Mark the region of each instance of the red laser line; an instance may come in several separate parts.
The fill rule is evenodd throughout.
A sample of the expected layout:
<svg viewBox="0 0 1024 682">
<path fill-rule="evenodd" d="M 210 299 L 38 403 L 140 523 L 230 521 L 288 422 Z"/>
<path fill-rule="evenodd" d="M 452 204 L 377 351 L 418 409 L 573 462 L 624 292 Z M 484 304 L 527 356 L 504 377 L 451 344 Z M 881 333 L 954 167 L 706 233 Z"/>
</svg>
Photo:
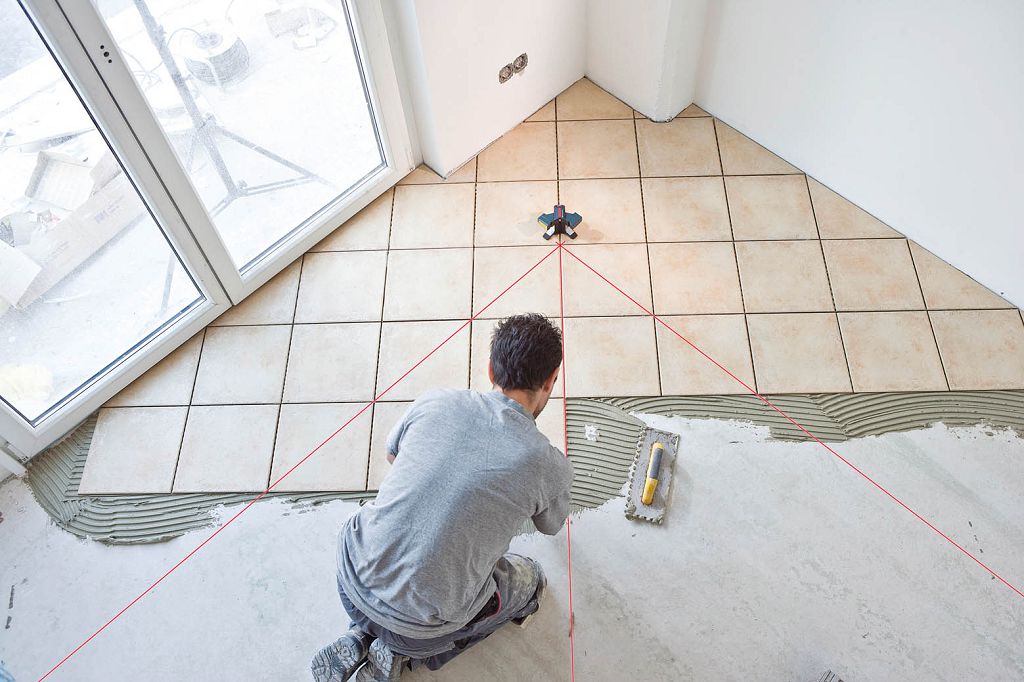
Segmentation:
<svg viewBox="0 0 1024 682">
<path fill-rule="evenodd" d="M 1024 598 L 1024 593 L 944 533 L 852 463 L 819 439 L 775 405 L 674 329 L 652 311 L 648 309 L 563 245 L 560 249 L 568 253 L 580 263 L 654 319 L 668 330 L 703 356 L 775 411 L 881 491 L 982 568 L 1009 588 L 1019 596 Z"/>
<path fill-rule="evenodd" d="M 556 245 L 531 267 L 514 281 L 426 355 L 422 358 L 390 385 L 376 396 L 353 416 L 275 481 L 265 490 L 247 504 L 224 524 L 204 540 L 177 563 L 62 659 L 38 680 L 42 682 L 146 595 L 257 502 L 264 497 L 277 485 L 364 412 L 377 402 L 412 372 L 522 280 L 555 252 L 560 249 L 560 245 Z"/>
<path fill-rule="evenodd" d="M 564 452 L 568 458 L 567 399 L 567 376 L 566 365 L 564 301 L 562 245 L 560 241 L 558 245 L 559 253 L 559 281 L 560 315 L 562 339 L 562 392 Z M 574 614 L 572 592 L 572 564 L 571 541 L 571 512 L 566 521 L 568 590 L 569 608 L 570 667 L 571 679 L 574 682 L 575 678 L 574 643 Z"/>
</svg>

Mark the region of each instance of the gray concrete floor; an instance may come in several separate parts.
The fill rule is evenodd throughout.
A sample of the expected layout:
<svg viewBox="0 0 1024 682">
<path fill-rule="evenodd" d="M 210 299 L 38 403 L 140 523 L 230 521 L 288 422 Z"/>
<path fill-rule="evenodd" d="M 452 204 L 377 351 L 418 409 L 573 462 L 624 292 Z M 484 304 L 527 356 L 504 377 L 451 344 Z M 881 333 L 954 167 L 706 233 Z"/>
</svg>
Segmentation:
<svg viewBox="0 0 1024 682">
<path fill-rule="evenodd" d="M 572 520 L 576 676 L 580 680 L 816 680 L 829 667 L 848 680 L 1024 680 L 1024 600 L 816 444 L 770 442 L 764 430 L 737 422 L 651 419 L 684 435 L 668 521 L 662 528 L 624 520 L 621 498 Z M 305 680 L 311 655 L 346 625 L 333 587 L 334 534 L 355 506 L 340 502 L 306 510 L 275 502 L 253 507 L 55 673 L 51 680 Z M 0 622 L 0 659 L 18 681 L 37 678 L 212 532 L 202 531 L 159 545 L 114 548 L 76 539 L 53 526 L 20 480 L 0 485 Z M 940 425 L 927 430 L 840 443 L 836 449 L 1017 587 L 1024 589 L 1024 441 L 1013 433 L 980 427 L 949 429 Z M 511 549 L 538 557 L 549 574 L 551 593 L 531 628 L 503 630 L 438 673 L 407 675 L 409 680 L 568 680 L 569 664 L 565 531 L 554 539 L 535 535 L 517 538 Z"/>
</svg>

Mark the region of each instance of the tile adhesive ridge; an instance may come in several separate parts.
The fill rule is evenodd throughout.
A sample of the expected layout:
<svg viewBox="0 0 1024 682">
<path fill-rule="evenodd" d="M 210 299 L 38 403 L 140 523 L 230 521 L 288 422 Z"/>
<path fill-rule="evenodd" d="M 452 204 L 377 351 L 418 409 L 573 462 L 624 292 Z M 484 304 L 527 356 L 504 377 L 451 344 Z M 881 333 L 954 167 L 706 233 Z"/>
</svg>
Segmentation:
<svg viewBox="0 0 1024 682">
<path fill-rule="evenodd" d="M 32 460 L 26 479 L 39 503 L 60 527 L 77 536 L 115 545 L 164 541 L 216 523 L 216 507 L 247 503 L 256 495 L 252 493 L 79 496 L 77 492 L 96 421 L 94 416 L 53 447 Z M 621 496 L 644 424 L 630 413 L 641 413 L 704 419 L 742 420 L 769 428 L 772 439 L 800 442 L 810 438 L 754 396 L 667 396 L 587 399 L 569 398 L 567 408 L 569 455 L 577 471 L 573 486 L 573 509 L 577 512 Z M 772 396 L 768 399 L 826 443 L 923 428 L 939 422 L 952 426 L 988 425 L 1013 428 L 1024 435 L 1024 391 L 980 391 L 858 394 L 809 394 Z M 366 501 L 374 498 L 375 491 L 313 493 L 269 493 L 265 499 L 283 500 L 300 507 L 336 500 Z"/>
</svg>

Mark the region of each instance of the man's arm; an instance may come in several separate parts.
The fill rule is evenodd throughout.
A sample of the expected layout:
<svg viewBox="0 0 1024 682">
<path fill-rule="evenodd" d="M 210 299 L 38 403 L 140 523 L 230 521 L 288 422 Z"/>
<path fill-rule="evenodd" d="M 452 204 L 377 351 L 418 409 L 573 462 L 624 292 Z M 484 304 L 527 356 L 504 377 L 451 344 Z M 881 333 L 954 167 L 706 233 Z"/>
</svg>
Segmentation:
<svg viewBox="0 0 1024 682">
<path fill-rule="evenodd" d="M 400 420 L 392 429 L 387 438 L 385 445 L 386 458 L 389 464 L 393 464 L 399 452 L 400 446 L 400 442 L 408 426 L 413 408 L 415 404 L 408 408 Z"/>
<path fill-rule="evenodd" d="M 560 479 L 550 489 L 554 491 L 543 507 L 531 518 L 535 526 L 540 532 L 549 535 L 555 535 L 560 531 L 570 511 L 571 493 L 571 485 L 573 478 L 573 468 L 571 462 L 555 448 L 552 448 L 553 455 L 561 459 L 554 475 Z"/>
</svg>

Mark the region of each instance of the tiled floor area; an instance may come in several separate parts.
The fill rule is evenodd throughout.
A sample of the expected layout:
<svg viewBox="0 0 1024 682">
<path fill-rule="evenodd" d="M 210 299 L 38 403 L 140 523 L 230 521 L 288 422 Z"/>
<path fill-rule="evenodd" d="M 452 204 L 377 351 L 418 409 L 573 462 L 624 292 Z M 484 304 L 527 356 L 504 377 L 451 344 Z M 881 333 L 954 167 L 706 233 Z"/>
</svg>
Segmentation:
<svg viewBox="0 0 1024 682">
<path fill-rule="evenodd" d="M 123 391 L 101 411 L 80 492 L 89 494 L 218 491 L 262 491 L 549 251 L 535 218 L 559 201 L 585 217 L 578 237 L 568 248 L 761 393 L 915 391 L 1024 388 L 1024 322 L 1018 309 L 775 155 L 693 105 L 669 123 L 653 123 L 583 79 L 444 181 L 425 168 L 416 170 L 295 263 Z M 744 393 L 744 389 L 568 255 L 563 256 L 569 396 Z M 306 491 L 375 489 L 385 472 L 382 442 L 407 402 L 431 386 L 486 388 L 487 342 L 495 319 L 517 311 L 559 315 L 558 260 L 556 252 L 274 490 Z M 561 404 L 556 400 L 539 420 L 553 442 L 561 442 Z"/>
</svg>

